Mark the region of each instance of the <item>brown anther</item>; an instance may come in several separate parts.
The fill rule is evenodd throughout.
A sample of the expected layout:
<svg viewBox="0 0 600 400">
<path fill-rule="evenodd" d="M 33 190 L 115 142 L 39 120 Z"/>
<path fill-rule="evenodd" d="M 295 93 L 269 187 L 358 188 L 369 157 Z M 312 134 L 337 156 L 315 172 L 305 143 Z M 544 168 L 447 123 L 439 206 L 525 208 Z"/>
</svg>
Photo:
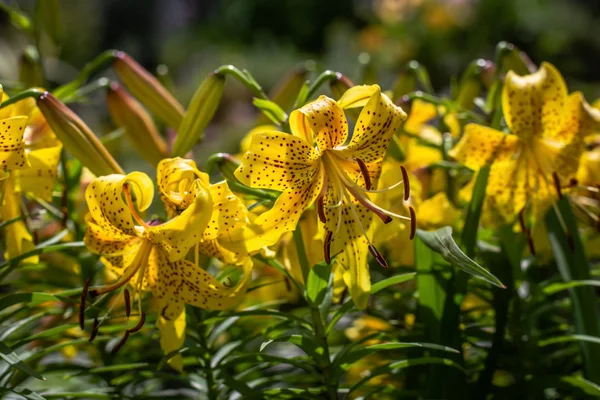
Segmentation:
<svg viewBox="0 0 600 400">
<path fill-rule="evenodd" d="M 572 187 L 573 187 L 577 186 L 579 182 L 578 181 L 576 178 L 571 178 L 569 182 L 569 186 Z"/>
<path fill-rule="evenodd" d="M 84 326 L 85 310 L 89 286 L 91 284 L 92 276 L 85 281 L 82 291 L 80 304 L 79 317 L 79 322 L 81 330 L 84 330 Z"/>
<path fill-rule="evenodd" d="M 414 208 L 411 206 L 409 206 L 410 220 L 411 218 L 410 229 L 410 237 L 409 235 L 410 240 L 414 239 L 416 232 L 416 225 L 417 223 L 416 218 L 416 214 Z"/>
<path fill-rule="evenodd" d="M 165 312 L 167 308 L 167 306 L 166 306 L 162 309 L 161 314 L 161 315 L 165 320 L 170 321 L 172 320 L 166 316 L 165 313 Z"/>
<path fill-rule="evenodd" d="M 404 166 L 400 166 L 403 179 L 404 195 L 404 200 L 406 201 L 409 199 L 410 195 L 410 183 L 408 174 L 406 169 Z"/>
<path fill-rule="evenodd" d="M 562 199 L 562 194 L 559 177 L 558 176 L 556 172 L 555 171 L 552 175 L 554 183 L 559 199 Z"/>
<path fill-rule="evenodd" d="M 90 337 L 88 341 L 91 342 L 94 340 L 97 335 L 99 328 L 99 320 L 96 318 L 94 318 L 94 322 L 92 330 Z"/>
<path fill-rule="evenodd" d="M 140 330 L 143 326 L 145 322 L 146 318 L 145 312 L 142 311 L 140 316 L 140 320 L 137 325 L 132 328 L 127 330 L 126 332 L 132 334 L 130 333 L 134 333 Z"/>
<path fill-rule="evenodd" d="M 357 162 L 365 182 L 365 187 L 367 190 L 371 190 L 371 184 L 372 184 L 370 175 L 367 167 L 363 160 L 359 158 L 355 158 L 356 162 Z"/>
<path fill-rule="evenodd" d="M 89 294 L 92 298 L 96 298 L 99 294 L 98 290 L 94 289 L 90 291 L 89 290 Z"/>
<path fill-rule="evenodd" d="M 375 259 L 378 263 L 381 266 L 387 270 L 388 266 L 387 262 L 381 253 L 371 244 L 369 244 L 368 248 L 370 253 Z"/>
<path fill-rule="evenodd" d="M 327 231 L 325 236 L 324 245 L 324 258 L 326 263 L 329 264 L 331 263 L 330 249 L 332 238 L 333 232 L 329 231 Z"/>
<path fill-rule="evenodd" d="M 230 277 L 227 277 L 225 282 L 221 283 L 223 284 L 223 286 L 230 288 L 233 286 L 233 283 Z"/>
<path fill-rule="evenodd" d="M 536 254 L 536 253 L 532 236 L 529 230 L 527 230 L 526 233 L 527 242 L 530 252 L 534 257 Z"/>
<path fill-rule="evenodd" d="M 130 334 L 129 331 L 126 331 L 124 335 L 117 345 L 112 349 L 111 353 L 114 354 L 118 352 L 121 349 L 128 339 Z"/>
<path fill-rule="evenodd" d="M 289 279 L 286 277 L 284 277 L 284 282 L 286 286 L 287 291 L 290 292 L 292 288 L 291 289 L 291 284 Z"/>
<path fill-rule="evenodd" d="M 317 198 L 317 213 L 320 221 L 325 224 L 326 222 L 326 218 L 324 210 L 324 196 L 322 195 Z"/>
<path fill-rule="evenodd" d="M 63 227 L 66 227 L 68 219 L 68 194 L 67 185 L 63 185 L 63 188 L 61 202 L 61 208 L 62 216 L 61 223 Z"/>
<path fill-rule="evenodd" d="M 127 317 L 129 317 L 131 313 L 131 302 L 129 290 L 126 287 L 123 292 L 124 296 L 125 312 Z"/>
</svg>

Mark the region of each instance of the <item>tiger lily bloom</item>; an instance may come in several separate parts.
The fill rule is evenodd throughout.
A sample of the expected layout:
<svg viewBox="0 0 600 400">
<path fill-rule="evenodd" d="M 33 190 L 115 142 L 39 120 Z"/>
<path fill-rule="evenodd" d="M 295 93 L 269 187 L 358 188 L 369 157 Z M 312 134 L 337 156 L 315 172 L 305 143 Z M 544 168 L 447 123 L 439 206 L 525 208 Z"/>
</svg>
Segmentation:
<svg viewBox="0 0 600 400">
<path fill-rule="evenodd" d="M 581 93 L 577 92 L 569 95 L 563 78 L 557 69 L 549 63 L 543 63 L 538 71 L 529 75 L 519 76 L 511 71 L 506 76 L 502 97 L 502 104 L 505 120 L 512 134 L 507 134 L 491 128 L 475 124 L 467 125 L 462 139 L 449 154 L 469 168 L 477 170 L 487 165 L 491 165 L 484 210 L 490 214 L 492 223 L 512 223 L 523 209 L 529 209 L 534 222 L 541 217 L 560 195 L 560 186 L 567 186 L 577 171 L 580 157 L 584 149 L 584 137 L 596 129 L 600 120 L 600 112 L 591 108 L 585 101 Z"/>
<path fill-rule="evenodd" d="M 26 194 L 35 196 L 47 201 L 52 201 L 52 191 L 55 184 L 62 146 L 55 136 L 33 99 L 27 98 L 0 109 L 0 145 L 3 149 L 0 155 L 0 160 L 4 175 L 0 180 L 0 184 L 3 188 L 0 204 L 0 219 L 6 221 L 20 218 L 22 214 L 22 196 Z M 6 252 L 5 257 L 10 259 L 33 249 L 34 245 L 32 236 L 23 220 L 17 220 L 5 227 Z M 38 261 L 38 256 L 33 256 L 23 261 L 34 263 Z M 8 99 L 0 87 L 0 98 L 4 101 Z"/>
<path fill-rule="evenodd" d="M 164 223 L 157 221 L 144 221 L 138 212 L 143 212 L 151 205 L 154 194 L 153 182 L 145 173 L 135 172 L 126 175 L 114 174 L 94 179 L 85 191 L 89 211 L 84 241 L 89 250 L 100 255 L 105 266 L 119 277 L 117 281 L 107 285 L 89 289 L 90 295 L 96 296 L 115 291 L 128 285 L 133 289 L 133 294 L 140 298 L 142 292 L 152 292 L 158 303 L 159 317 L 158 325 L 162 335 L 160 343 L 174 351 L 173 342 L 182 344 L 185 327 L 185 304 L 208 309 L 221 310 L 235 305 L 240 299 L 248 277 L 251 264 L 243 263 L 244 276 L 235 287 L 228 287 L 218 282 L 212 275 L 185 259 L 189 251 L 200 242 L 206 230 L 215 227 L 213 208 L 214 202 L 208 187 L 198 182 L 194 195 L 183 200 L 188 202 L 175 217 Z M 159 168 L 158 181 L 164 183 L 168 173 L 180 173 L 177 169 Z M 122 344 L 129 334 L 141 328 L 146 316 L 139 305 L 140 325 L 126 331 Z M 172 365 L 181 370 L 181 357 L 176 357 Z M 85 307 L 86 287 L 82 299 L 82 318 Z M 168 210 L 172 204 L 166 204 Z"/>
<path fill-rule="evenodd" d="M 370 279 L 367 260 L 368 251 L 384 266 L 386 262 L 370 242 L 372 217 L 375 215 L 388 223 L 394 217 L 405 219 L 410 218 L 392 213 L 376 205 L 369 197 L 377 183 L 382 161 L 392 136 L 406 117 L 405 112 L 381 92 L 378 85 L 356 86 L 346 91 L 338 103 L 324 95 L 292 113 L 289 121 L 292 134 L 273 131 L 254 134 L 251 145 L 235 175 L 244 185 L 282 191 L 272 208 L 258 217 L 244 232 L 243 239 L 248 246 L 257 241 L 264 245 L 273 245 L 283 233 L 294 230 L 304 210 L 316 202 L 319 219 L 324 228 L 324 258 L 328 263 L 334 254 L 340 253 L 336 260 L 344 269 L 343 277 L 357 306 L 365 308 L 370 290 Z M 343 108 L 363 107 L 351 138 L 348 143 L 348 125 Z"/>
</svg>

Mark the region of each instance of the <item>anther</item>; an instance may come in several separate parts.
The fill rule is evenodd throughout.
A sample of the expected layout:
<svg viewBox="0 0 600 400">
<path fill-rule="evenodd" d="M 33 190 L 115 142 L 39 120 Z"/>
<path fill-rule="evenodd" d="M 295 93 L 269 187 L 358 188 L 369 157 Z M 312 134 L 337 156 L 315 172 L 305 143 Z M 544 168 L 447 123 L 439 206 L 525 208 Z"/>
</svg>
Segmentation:
<svg viewBox="0 0 600 400">
<path fill-rule="evenodd" d="M 381 253 L 371 244 L 369 244 L 368 248 L 370 253 L 375 259 L 378 263 L 381 266 L 387 270 L 388 266 L 387 262 Z"/>
<path fill-rule="evenodd" d="M 361 172 L 364 179 L 365 185 L 366 190 L 371 190 L 371 184 L 372 184 L 368 169 L 366 165 L 362 159 L 358 158 L 356 158 L 356 162 L 357 162 Z"/>
<path fill-rule="evenodd" d="M 327 231 L 325 236 L 324 245 L 324 258 L 326 263 L 329 264 L 331 263 L 330 250 L 333 232 L 329 231 Z"/>
<path fill-rule="evenodd" d="M 111 353 L 114 354 L 118 352 L 123 346 L 126 342 L 127 341 L 130 334 L 129 331 L 126 331 L 124 335 L 117 345 L 112 349 Z"/>
<path fill-rule="evenodd" d="M 522 232 L 527 233 L 528 231 L 528 229 L 525 223 L 524 216 L 524 209 L 522 209 L 519 213 L 519 222 Z"/>
<path fill-rule="evenodd" d="M 291 284 L 288 278 L 286 277 L 284 277 L 284 282 L 286 286 L 287 292 L 290 292 L 292 288 L 291 289 Z"/>
<path fill-rule="evenodd" d="M 324 210 L 324 196 L 322 195 L 318 197 L 317 202 L 317 212 L 319 219 L 322 223 L 326 223 L 326 218 Z"/>
<path fill-rule="evenodd" d="M 89 286 L 91 283 L 92 277 L 91 277 L 86 280 L 82 290 L 80 306 L 79 315 L 79 322 L 81 330 L 84 330 L 84 320 L 86 303 L 88 292 Z"/>
<path fill-rule="evenodd" d="M 125 289 L 124 290 L 124 296 L 125 312 L 127 317 L 129 317 L 131 313 L 131 303 L 129 290 L 127 288 Z"/>
<path fill-rule="evenodd" d="M 400 166 L 402 175 L 403 176 L 404 194 L 404 200 L 406 201 L 409 199 L 410 195 L 410 183 L 408 174 L 406 169 L 404 166 Z"/>
<path fill-rule="evenodd" d="M 165 320 L 170 321 L 172 320 L 166 316 L 165 311 L 166 311 L 168 306 L 166 306 L 162 309 L 161 314 L 161 315 Z"/>
<path fill-rule="evenodd" d="M 99 322 L 98 318 L 94 318 L 94 322 L 91 334 L 89 339 L 88 342 L 92 342 L 95 338 L 97 335 L 99 328 Z"/>
<path fill-rule="evenodd" d="M 227 277 L 225 282 L 221 283 L 224 284 L 222 285 L 228 288 L 231 288 L 233 285 L 232 281 L 230 277 Z"/>
<path fill-rule="evenodd" d="M 128 330 L 126 332 L 130 334 L 138 331 L 142 328 L 144 324 L 146 319 L 146 315 L 144 311 L 142 311 L 140 316 L 140 320 L 137 325 L 130 329 L 126 329 Z"/>
<path fill-rule="evenodd" d="M 413 207 L 409 205 L 410 221 L 410 240 L 414 239 L 416 232 L 416 214 Z"/>
<path fill-rule="evenodd" d="M 559 177 L 558 176 L 556 172 L 555 171 L 552 175 L 554 183 L 559 199 L 562 199 L 562 194 Z"/>
</svg>

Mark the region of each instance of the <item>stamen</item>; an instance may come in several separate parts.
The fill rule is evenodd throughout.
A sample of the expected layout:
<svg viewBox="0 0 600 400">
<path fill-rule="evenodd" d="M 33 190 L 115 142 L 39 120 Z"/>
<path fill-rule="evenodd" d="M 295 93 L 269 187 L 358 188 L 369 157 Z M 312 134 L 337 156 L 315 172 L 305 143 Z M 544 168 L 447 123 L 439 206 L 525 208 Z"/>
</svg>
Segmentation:
<svg viewBox="0 0 600 400">
<path fill-rule="evenodd" d="M 130 334 L 129 331 L 126 331 L 124 335 L 118 344 L 112 349 L 111 353 L 114 354 L 118 352 L 123 346 L 126 342 L 127 341 Z"/>
<path fill-rule="evenodd" d="M 531 254 L 536 257 L 536 253 L 534 245 L 533 239 L 528 229 L 526 236 L 527 240 L 527 243 Z"/>
<path fill-rule="evenodd" d="M 416 232 L 416 214 L 414 208 L 411 206 L 409 206 L 410 219 L 411 223 L 410 227 L 411 229 L 409 239 L 412 240 L 414 239 Z"/>
<path fill-rule="evenodd" d="M 407 171 L 404 166 L 400 166 L 401 171 L 403 178 L 402 182 L 404 183 L 404 200 L 406 201 L 409 199 L 410 195 L 410 186 L 409 177 Z"/>
<path fill-rule="evenodd" d="M 96 337 L 99 330 L 100 321 L 96 318 L 94 318 L 94 323 L 90 337 L 88 341 L 88 342 L 92 342 L 95 338 Z"/>
<path fill-rule="evenodd" d="M 386 269 L 388 268 L 388 265 L 385 259 L 381 253 L 371 244 L 369 244 L 369 251 L 370 253 L 375 259 L 379 264 L 381 266 Z"/>
<path fill-rule="evenodd" d="M 291 289 L 291 284 L 288 278 L 286 277 L 284 277 L 284 282 L 286 286 L 287 292 L 290 292 L 292 288 Z"/>
<path fill-rule="evenodd" d="M 356 162 L 358 163 L 361 173 L 365 182 L 365 186 L 366 190 L 371 190 L 371 180 L 368 169 L 366 165 L 362 159 L 358 158 L 356 158 Z"/>
<path fill-rule="evenodd" d="M 165 313 L 166 310 L 168 306 L 166 306 L 162 309 L 161 314 L 161 315 L 165 320 L 170 321 L 172 320 L 166 316 Z"/>
<path fill-rule="evenodd" d="M 123 184 L 123 191 L 125 195 L 126 203 L 135 221 L 141 226 L 142 226 L 147 229 L 150 227 L 137 213 L 136 208 L 134 207 L 131 195 L 131 191 L 128 183 Z"/>
<path fill-rule="evenodd" d="M 142 311 L 140 316 L 140 320 L 137 325 L 132 328 L 127 330 L 126 332 L 132 334 L 130 333 L 134 333 L 138 331 L 142 328 L 144 324 L 146 319 L 146 315 L 145 312 Z"/>
<path fill-rule="evenodd" d="M 556 172 L 555 171 L 552 175 L 554 183 L 559 199 L 562 199 L 562 194 L 559 177 L 558 176 Z"/>
<path fill-rule="evenodd" d="M 330 250 L 331 243 L 332 239 L 332 234 L 334 234 L 330 231 L 327 231 L 325 236 L 324 245 L 324 257 L 325 261 L 328 265 L 331 263 Z"/>
<path fill-rule="evenodd" d="M 84 323 L 85 311 L 86 303 L 89 287 L 91 283 L 92 277 L 91 277 L 86 280 L 82 291 L 80 304 L 79 317 L 79 323 L 81 330 L 84 330 Z"/>
<path fill-rule="evenodd" d="M 131 313 L 131 303 L 129 290 L 126 287 L 124 290 L 124 294 L 125 312 L 127 317 L 129 317 Z"/>
<path fill-rule="evenodd" d="M 528 230 L 528 229 L 525 223 L 524 217 L 524 213 L 525 209 L 523 208 L 519 213 L 519 221 L 522 232 L 526 233 Z"/>
<path fill-rule="evenodd" d="M 226 287 L 231 288 L 233 285 L 232 281 L 230 277 L 227 277 L 225 282 L 221 283 Z"/>
<path fill-rule="evenodd" d="M 326 223 L 326 218 L 324 210 L 324 196 L 322 195 L 320 195 L 317 200 L 317 211 L 319 219 L 322 223 Z"/>
</svg>

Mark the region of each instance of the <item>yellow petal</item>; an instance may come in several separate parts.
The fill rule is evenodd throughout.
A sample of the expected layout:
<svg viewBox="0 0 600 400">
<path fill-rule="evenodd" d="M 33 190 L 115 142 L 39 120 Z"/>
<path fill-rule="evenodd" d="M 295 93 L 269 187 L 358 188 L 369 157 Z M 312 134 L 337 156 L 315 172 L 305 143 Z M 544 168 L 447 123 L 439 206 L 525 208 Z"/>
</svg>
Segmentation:
<svg viewBox="0 0 600 400">
<path fill-rule="evenodd" d="M 419 135 L 419 132 L 423 125 L 434 119 L 438 116 L 438 110 L 436 106 L 428 102 L 416 99 L 412 102 L 410 109 L 409 114 L 404 124 L 403 130 L 414 135 Z"/>
<path fill-rule="evenodd" d="M 213 207 L 211 219 L 204 233 L 204 240 L 217 239 L 218 235 L 223 235 L 230 231 L 238 228 L 247 223 L 247 217 L 248 211 L 241 199 L 234 194 L 230 189 L 226 181 L 222 181 L 209 187 L 209 191 L 213 202 Z"/>
<path fill-rule="evenodd" d="M 513 133 L 524 139 L 534 136 L 540 137 L 547 133 L 557 131 L 561 123 L 562 115 L 567 97 L 567 88 L 563 78 L 558 70 L 549 63 L 543 63 L 538 71 L 532 74 L 520 76 L 511 71 L 506 75 L 502 96 L 502 106 L 506 121 Z"/>
<path fill-rule="evenodd" d="M 26 126 L 28 118 L 27 116 L 18 116 L 9 118 L 0 121 L 0 162 L 2 170 L 23 168 L 29 165 L 26 158 L 25 151 L 24 130 Z"/>
<path fill-rule="evenodd" d="M 305 185 L 314 179 L 319 170 L 318 156 L 314 149 L 305 141 L 292 135 L 278 132 L 265 132 L 265 133 L 254 134 L 250 150 L 244 155 L 241 166 L 235 171 L 235 176 L 244 184 L 252 187 L 273 189 L 282 191 L 290 189 L 294 190 Z"/>
<path fill-rule="evenodd" d="M 475 124 L 468 124 L 465 128 L 464 134 L 459 142 L 448 154 L 469 168 L 476 170 L 496 160 L 508 157 L 515 153 L 519 138 L 515 135 L 507 135 L 499 131 L 483 126 Z"/>
<path fill-rule="evenodd" d="M 269 132 L 274 131 L 278 131 L 278 127 L 274 125 L 259 125 L 249 131 L 246 135 L 242 140 L 240 144 L 240 151 L 242 155 L 246 152 L 250 150 L 253 135 L 257 133 Z"/>
<path fill-rule="evenodd" d="M 228 287 L 218 282 L 212 275 L 195 265 L 185 260 L 181 260 L 170 263 L 160 264 L 157 289 L 154 293 L 159 298 L 161 306 L 161 315 L 168 320 L 173 320 L 178 317 L 181 304 L 185 303 L 197 307 L 214 310 L 221 310 L 230 308 L 236 305 L 244 296 L 246 287 L 251 277 L 252 261 L 248 257 L 242 266 L 243 276 L 236 286 Z"/>
<path fill-rule="evenodd" d="M 168 320 L 161 316 L 157 320 L 157 324 L 160 334 L 160 344 L 165 355 L 180 349 L 183 345 L 185 341 L 186 317 L 185 307 L 181 307 L 181 310 L 178 316 L 172 320 Z M 183 372 L 183 357 L 179 354 L 172 357 L 168 360 L 169 365 L 178 371 Z"/>
<path fill-rule="evenodd" d="M 106 255 L 119 256 L 132 251 L 130 245 L 133 241 L 137 242 L 139 238 L 119 232 L 117 232 L 106 230 L 95 222 L 91 214 L 87 214 L 85 218 L 86 226 L 84 241 L 87 248 L 92 252 L 96 254 Z"/>
<path fill-rule="evenodd" d="M 344 109 L 354 108 L 359 107 L 364 107 L 367 103 L 372 95 L 380 89 L 375 85 L 358 85 L 352 87 L 345 91 L 341 98 L 337 102 L 340 107 Z"/>
<path fill-rule="evenodd" d="M 441 192 L 422 202 L 417 211 L 417 220 L 420 228 L 427 230 L 434 230 L 448 225 L 452 226 L 457 222 L 461 215 L 460 211 L 453 206 L 448 199 L 445 192 Z"/>
<path fill-rule="evenodd" d="M 109 234 L 124 234 L 133 236 L 136 235 L 135 227 L 132 213 L 123 198 L 123 187 L 126 183 L 130 185 L 138 210 L 143 211 L 149 207 L 152 201 L 154 193 L 153 183 L 146 174 L 139 172 L 134 172 L 127 175 L 113 174 L 96 178 L 89 185 L 86 190 L 86 198 L 90 214 L 92 215 L 94 221 Z"/>
<path fill-rule="evenodd" d="M 5 238 L 5 259 L 10 259 L 32 250 L 35 248 L 32 236 L 29 232 L 27 226 L 23 220 L 12 223 L 4 228 Z M 14 187 L 11 177 L 4 180 L 5 184 L 4 191 L 5 189 L 4 198 L 0 210 L 0 214 L 4 222 L 21 216 L 21 193 L 14 191 Z M 21 261 L 24 263 L 39 263 L 39 256 L 33 256 Z"/>
<path fill-rule="evenodd" d="M 360 114 L 358 121 L 355 126 L 351 141 L 345 148 L 339 150 L 344 158 L 360 158 L 366 163 L 380 161 L 384 156 L 387 150 L 390 140 L 402 122 L 406 119 L 406 115 L 402 109 L 394 104 L 388 97 L 382 94 L 378 86 L 374 85 L 375 90 Z"/>
<path fill-rule="evenodd" d="M 192 160 L 177 157 L 161 160 L 157 167 L 157 182 L 161 199 L 163 201 L 169 217 L 173 218 L 178 215 L 193 203 L 195 196 L 202 191 L 206 191 L 209 185 L 209 179 L 208 175 L 198 170 L 196 163 Z"/>
<path fill-rule="evenodd" d="M 55 147 L 30 151 L 27 156 L 31 167 L 13 171 L 13 175 L 15 179 L 15 184 L 16 190 L 27 193 L 31 193 L 47 201 L 52 201 L 52 193 L 56 180 L 57 172 L 62 146 L 59 145 Z"/>
<path fill-rule="evenodd" d="M 193 202 L 178 216 L 161 225 L 153 226 L 147 230 L 147 236 L 152 242 L 161 246 L 168 255 L 170 262 L 182 259 L 192 247 L 199 243 L 208 224 L 211 218 L 213 203 L 209 192 L 204 188 L 199 186 Z"/>
<path fill-rule="evenodd" d="M 348 135 L 348 124 L 344 112 L 336 102 L 332 99 L 322 95 L 316 100 L 293 112 L 290 116 L 290 127 L 293 134 L 310 144 L 315 140 L 321 152 L 344 144 Z"/>
</svg>

